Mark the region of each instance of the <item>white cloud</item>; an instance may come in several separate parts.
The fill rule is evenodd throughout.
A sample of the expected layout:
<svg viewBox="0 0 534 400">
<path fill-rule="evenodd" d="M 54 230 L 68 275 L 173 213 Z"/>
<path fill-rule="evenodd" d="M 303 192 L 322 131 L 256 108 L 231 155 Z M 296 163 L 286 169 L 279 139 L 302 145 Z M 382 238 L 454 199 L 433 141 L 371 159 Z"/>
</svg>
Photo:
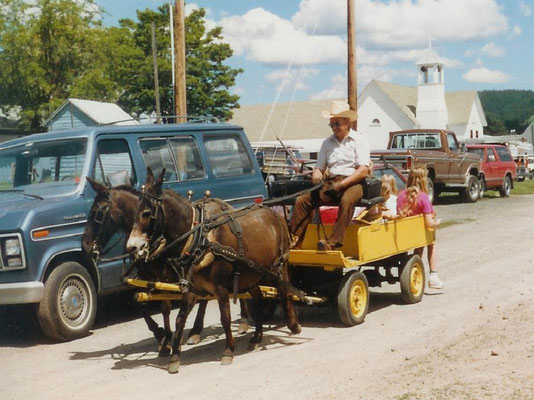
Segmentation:
<svg viewBox="0 0 534 400">
<path fill-rule="evenodd" d="M 530 16 L 532 13 L 532 9 L 524 2 L 526 1 L 521 0 L 519 3 L 519 9 L 521 14 L 526 17 Z"/>
<path fill-rule="evenodd" d="M 487 56 L 496 58 L 501 57 L 505 55 L 505 50 L 501 46 L 497 45 L 493 42 L 490 42 L 483 46 L 481 50 L 481 54 Z"/>
<path fill-rule="evenodd" d="M 480 67 L 482 68 L 474 68 L 466 72 L 463 76 L 464 80 L 475 83 L 496 83 L 494 84 L 509 82 L 512 78 L 511 76 L 501 71 L 495 70 L 490 70 L 486 68 Z"/>
<path fill-rule="evenodd" d="M 315 68 L 302 68 L 298 69 L 275 69 L 264 78 L 269 82 L 277 84 L 277 91 L 286 90 L 303 90 L 308 89 L 306 82 L 307 79 L 317 75 L 320 71 Z"/>
<path fill-rule="evenodd" d="M 330 87 L 314 94 L 310 96 L 310 99 L 315 100 L 321 99 L 325 99 L 346 98 L 347 94 L 347 75 L 337 74 L 330 78 Z"/>
<path fill-rule="evenodd" d="M 511 38 L 518 36 L 522 34 L 522 28 L 520 26 L 516 25 L 514 25 L 512 29 L 512 31 L 510 35 Z"/>
<path fill-rule="evenodd" d="M 361 33 L 360 38 L 379 46 L 392 48 L 421 46 L 427 43 L 429 34 L 441 41 L 461 41 L 489 37 L 506 32 L 509 28 L 508 22 L 496 0 L 409 0 L 384 2 L 369 0 L 356 0 L 356 27 Z M 316 32 L 324 34 L 346 34 L 346 3 L 341 1 L 302 0 L 298 12 L 291 18 L 296 27 L 309 31 L 313 21 L 317 20 Z"/>
<path fill-rule="evenodd" d="M 313 64 L 333 62 L 340 62 L 346 58 L 346 44 L 341 38 L 334 36 L 309 35 L 302 30 L 295 29 L 291 22 L 260 8 L 256 8 L 241 16 L 225 17 L 218 22 L 223 28 L 223 34 L 226 42 L 230 44 L 236 55 L 245 54 L 248 60 L 271 64 L 286 64 L 290 63 L 303 64 Z"/>
</svg>

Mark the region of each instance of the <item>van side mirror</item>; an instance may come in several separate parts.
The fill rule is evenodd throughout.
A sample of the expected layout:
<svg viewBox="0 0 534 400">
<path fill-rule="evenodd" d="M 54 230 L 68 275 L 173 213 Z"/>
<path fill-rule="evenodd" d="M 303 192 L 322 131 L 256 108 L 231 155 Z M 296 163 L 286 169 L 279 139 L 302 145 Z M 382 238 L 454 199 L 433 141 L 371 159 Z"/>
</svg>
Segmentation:
<svg viewBox="0 0 534 400">
<path fill-rule="evenodd" d="M 467 148 L 465 143 L 461 143 L 460 148 L 461 151 L 463 152 L 467 152 Z"/>
</svg>

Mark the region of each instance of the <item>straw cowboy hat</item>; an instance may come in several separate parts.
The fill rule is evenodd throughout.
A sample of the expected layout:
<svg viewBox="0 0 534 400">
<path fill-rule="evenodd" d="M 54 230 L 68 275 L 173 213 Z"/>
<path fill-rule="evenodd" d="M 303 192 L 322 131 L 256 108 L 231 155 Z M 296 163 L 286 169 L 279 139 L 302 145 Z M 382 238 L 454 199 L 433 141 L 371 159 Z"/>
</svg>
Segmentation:
<svg viewBox="0 0 534 400">
<path fill-rule="evenodd" d="M 348 118 L 351 122 L 357 120 L 357 112 L 353 110 L 350 110 L 348 103 L 345 101 L 334 100 L 331 105 L 330 110 L 322 110 L 322 114 L 324 118 Z"/>
</svg>

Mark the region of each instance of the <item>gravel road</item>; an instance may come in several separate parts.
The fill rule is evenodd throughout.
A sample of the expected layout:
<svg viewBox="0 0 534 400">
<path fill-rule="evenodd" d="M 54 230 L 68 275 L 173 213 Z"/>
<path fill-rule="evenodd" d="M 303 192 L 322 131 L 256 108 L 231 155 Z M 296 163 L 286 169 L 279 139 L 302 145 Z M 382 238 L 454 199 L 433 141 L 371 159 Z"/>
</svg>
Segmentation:
<svg viewBox="0 0 534 400">
<path fill-rule="evenodd" d="M 421 399 L 534 399 L 534 250 L 532 244 L 534 195 L 505 198 L 490 197 L 473 204 L 461 204 L 456 197 L 440 198 L 436 210 L 444 225 L 437 233 L 437 250 L 439 273 L 446 286 L 442 291 L 426 289 L 422 303 L 403 305 L 398 284 L 371 290 L 371 306 L 364 324 L 349 328 L 340 325 L 335 313 L 323 308 L 299 307 L 299 318 L 303 327 L 301 335 L 290 335 L 282 316 L 276 315 L 274 324 L 267 326 L 262 349 L 252 352 L 246 350 L 251 333 L 236 339 L 236 356 L 231 366 L 221 366 L 218 361 L 223 349 L 224 341 L 216 304 L 212 301 L 208 308 L 204 340 L 197 346 L 184 346 L 180 373 L 172 376 L 166 372 L 167 359 L 158 358 L 155 341 L 124 296 L 113 296 L 102 300 L 96 327 L 88 337 L 67 343 L 52 344 L 39 331 L 27 307 L 0 308 L 0 399 L 100 399 L 116 398 L 141 399 Z M 234 308 L 233 313 L 237 322 L 238 310 Z"/>
</svg>

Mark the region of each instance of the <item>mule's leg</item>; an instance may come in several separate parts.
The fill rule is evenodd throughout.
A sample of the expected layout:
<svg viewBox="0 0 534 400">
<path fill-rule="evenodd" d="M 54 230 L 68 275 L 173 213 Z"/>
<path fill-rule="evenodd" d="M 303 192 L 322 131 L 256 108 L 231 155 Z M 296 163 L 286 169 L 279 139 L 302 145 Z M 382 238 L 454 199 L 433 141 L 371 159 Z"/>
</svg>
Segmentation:
<svg viewBox="0 0 534 400">
<path fill-rule="evenodd" d="M 239 320 L 238 330 L 237 333 L 240 334 L 244 334 L 248 331 L 249 327 L 249 319 L 250 317 L 248 308 L 247 303 L 244 299 L 239 299 L 241 312 L 241 317 Z"/>
<path fill-rule="evenodd" d="M 259 286 L 257 286 L 250 290 L 252 298 L 252 302 L 253 308 L 252 314 L 254 318 L 255 328 L 254 334 L 249 343 L 249 350 L 254 350 L 258 348 L 263 338 L 263 322 L 264 318 L 263 309 L 263 297 Z"/>
<path fill-rule="evenodd" d="M 187 317 L 196 303 L 195 295 L 188 293 L 183 295 L 182 300 L 181 306 L 178 314 L 176 318 L 175 327 L 175 332 L 173 333 L 171 342 L 172 348 L 172 353 L 168 369 L 168 373 L 177 373 L 179 369 L 180 363 L 181 342 L 184 328 L 186 321 Z"/>
<path fill-rule="evenodd" d="M 301 332 L 301 327 L 298 322 L 294 308 L 293 300 L 292 295 L 285 289 L 279 286 L 278 290 L 280 291 L 281 295 L 280 297 L 282 302 L 283 308 L 287 318 L 288 323 L 287 325 L 293 334 L 297 334 Z M 283 269 L 283 280 L 289 283 L 289 279 L 287 269 L 287 263 Z"/>
<path fill-rule="evenodd" d="M 172 331 L 170 327 L 170 322 L 171 302 L 167 300 L 161 302 L 161 311 L 163 316 L 164 324 L 164 335 L 162 339 L 160 339 L 159 353 L 158 356 L 163 357 L 170 355 L 171 351 L 171 346 L 170 344 L 172 335 Z"/>
<path fill-rule="evenodd" d="M 235 345 L 231 330 L 231 314 L 230 309 L 229 294 L 227 289 L 220 285 L 217 285 L 216 289 L 216 293 L 220 311 L 221 317 L 221 323 L 223 327 L 225 333 L 226 341 L 226 347 L 221 359 L 221 365 L 227 365 L 232 364 Z"/>
<path fill-rule="evenodd" d="M 200 334 L 203 329 L 203 326 L 205 315 L 207 304 L 207 299 L 198 301 L 199 306 L 193 327 L 190 332 L 188 337 L 187 344 L 191 345 L 198 344 L 201 338 Z"/>
<path fill-rule="evenodd" d="M 162 339 L 165 337 L 165 333 L 164 329 L 160 327 L 154 320 L 151 316 L 148 307 L 147 302 L 143 303 L 140 303 L 140 309 L 142 316 L 146 323 L 149 330 L 151 331 L 160 345 Z"/>
</svg>

